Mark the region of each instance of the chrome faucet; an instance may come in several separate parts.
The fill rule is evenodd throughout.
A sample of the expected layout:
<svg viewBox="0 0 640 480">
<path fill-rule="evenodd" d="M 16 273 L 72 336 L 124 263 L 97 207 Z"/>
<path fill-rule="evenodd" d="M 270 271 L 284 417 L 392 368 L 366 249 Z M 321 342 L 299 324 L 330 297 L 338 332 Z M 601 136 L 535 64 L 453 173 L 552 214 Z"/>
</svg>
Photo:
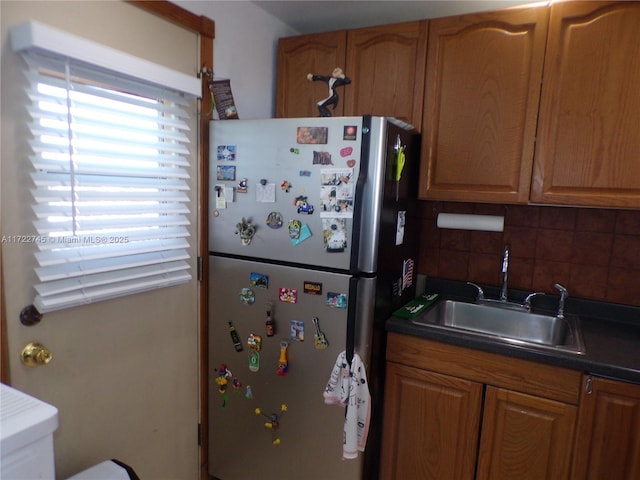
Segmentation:
<svg viewBox="0 0 640 480">
<path fill-rule="evenodd" d="M 568 292 L 566 288 L 561 285 L 557 283 L 555 285 L 554 283 L 554 288 L 558 289 L 560 292 L 560 296 L 557 314 L 556 315 L 557 318 L 564 318 L 564 306 L 566 299 L 568 296 Z"/>
<path fill-rule="evenodd" d="M 502 282 L 502 287 L 500 297 L 500 301 L 505 302 L 507 301 L 507 295 L 508 270 L 510 251 L 510 245 L 506 244 L 503 251 L 502 268 L 501 270 L 503 275 Z"/>
</svg>

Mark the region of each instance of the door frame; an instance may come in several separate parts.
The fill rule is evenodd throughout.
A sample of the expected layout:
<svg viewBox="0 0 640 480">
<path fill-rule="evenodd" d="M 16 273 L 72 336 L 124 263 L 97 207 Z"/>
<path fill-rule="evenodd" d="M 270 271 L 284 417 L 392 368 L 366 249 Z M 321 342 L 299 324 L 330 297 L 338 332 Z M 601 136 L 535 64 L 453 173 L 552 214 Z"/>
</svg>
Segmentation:
<svg viewBox="0 0 640 480">
<path fill-rule="evenodd" d="M 198 335 L 199 365 L 198 380 L 199 392 L 199 415 L 198 434 L 199 456 L 199 480 L 208 480 L 208 442 L 209 434 L 208 391 L 208 360 L 209 356 L 208 341 L 208 326 L 209 308 L 208 291 L 209 287 L 208 234 L 208 214 L 209 202 L 208 195 L 209 173 L 209 121 L 212 117 L 214 105 L 209 87 L 209 81 L 213 75 L 213 43 L 215 36 L 215 22 L 208 17 L 195 14 L 166 0 L 124 0 L 149 12 L 157 15 L 198 34 L 200 41 L 199 69 L 198 76 L 202 81 L 201 99 L 199 103 L 198 168 L 197 202 L 198 206 L 197 220 L 198 224 Z"/>
<path fill-rule="evenodd" d="M 124 0 L 148 12 L 159 16 L 197 34 L 199 38 L 199 64 L 198 77 L 202 79 L 201 101 L 199 102 L 198 143 L 198 173 L 199 179 L 197 187 L 198 259 L 198 328 L 199 370 L 198 374 L 199 406 L 198 442 L 199 446 L 199 479 L 208 480 L 208 390 L 207 386 L 208 370 L 208 252 L 207 234 L 208 230 L 208 197 L 209 163 L 209 123 L 213 110 L 213 103 L 208 81 L 213 76 L 213 41 L 215 37 L 215 21 L 205 16 L 197 15 L 167 0 Z M 0 244 L 0 382 L 10 384 L 6 314 L 4 295 L 2 260 L 2 247 Z"/>
</svg>

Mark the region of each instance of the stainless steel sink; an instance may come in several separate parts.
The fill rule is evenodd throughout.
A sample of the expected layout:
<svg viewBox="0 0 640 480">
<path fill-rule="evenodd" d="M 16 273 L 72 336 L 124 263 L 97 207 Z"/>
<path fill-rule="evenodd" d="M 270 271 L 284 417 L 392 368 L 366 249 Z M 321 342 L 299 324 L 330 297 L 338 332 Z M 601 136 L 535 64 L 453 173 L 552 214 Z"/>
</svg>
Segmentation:
<svg viewBox="0 0 640 480">
<path fill-rule="evenodd" d="M 558 350 L 579 354 L 585 354 L 585 348 L 577 319 L 571 315 L 560 318 L 555 316 L 532 313 L 527 311 L 510 308 L 505 308 L 499 304 L 470 303 L 452 300 L 441 300 L 420 316 L 412 320 L 415 324 L 456 331 L 462 331 L 478 335 L 488 336 L 499 341 L 529 346 L 535 348 Z"/>
</svg>

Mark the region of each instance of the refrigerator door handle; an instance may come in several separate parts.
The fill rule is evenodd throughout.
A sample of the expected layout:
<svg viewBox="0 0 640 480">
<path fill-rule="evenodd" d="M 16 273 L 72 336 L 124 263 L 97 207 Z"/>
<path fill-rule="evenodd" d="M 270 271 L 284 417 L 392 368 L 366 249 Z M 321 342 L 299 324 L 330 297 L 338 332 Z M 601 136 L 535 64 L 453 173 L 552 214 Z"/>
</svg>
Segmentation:
<svg viewBox="0 0 640 480">
<path fill-rule="evenodd" d="M 369 360 L 374 323 L 375 298 L 376 290 L 376 277 L 354 277 L 350 279 L 349 294 L 349 300 L 347 326 L 347 344 L 346 349 L 347 359 L 350 365 L 354 353 L 357 353 L 365 364 L 369 366 Z"/>
</svg>

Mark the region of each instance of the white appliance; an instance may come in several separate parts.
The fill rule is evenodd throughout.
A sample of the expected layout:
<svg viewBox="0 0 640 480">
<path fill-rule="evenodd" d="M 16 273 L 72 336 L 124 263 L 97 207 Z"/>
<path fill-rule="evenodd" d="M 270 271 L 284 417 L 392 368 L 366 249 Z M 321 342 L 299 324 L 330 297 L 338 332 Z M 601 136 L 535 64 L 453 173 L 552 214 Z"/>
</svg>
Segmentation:
<svg viewBox="0 0 640 480">
<path fill-rule="evenodd" d="M 58 410 L 53 406 L 4 384 L 0 384 L 0 480 L 55 480 L 54 444 L 53 435 L 58 426 Z M 67 480 L 140 480 L 130 467 L 116 460 L 107 460 L 77 474 Z"/>
<path fill-rule="evenodd" d="M 384 117 L 348 117 L 213 121 L 210 125 L 209 245 L 210 261 L 210 473 L 217 480 L 275 479 L 352 480 L 375 478 L 379 445 L 385 341 L 384 322 L 395 310 L 415 297 L 413 267 L 416 260 L 419 231 L 417 200 L 418 137 L 406 124 Z M 323 392 L 340 352 L 350 361 L 355 352 L 364 361 L 371 399 L 372 414 L 365 452 L 356 459 L 342 460 L 345 409 L 323 403 Z M 274 426 L 265 429 L 265 416 L 281 415 Z M 323 333 L 329 345 L 319 345 L 314 336 Z M 267 322 L 275 323 L 275 334 L 270 337 Z M 288 363 L 286 373 L 281 370 L 283 354 Z"/>
<path fill-rule="evenodd" d="M 0 448 L 1 452 L 0 471 L 0 478 L 8 480 L 15 479 L 55 479 L 53 433 L 58 426 L 58 410 L 54 407 L 4 384 L 0 384 Z"/>
</svg>

